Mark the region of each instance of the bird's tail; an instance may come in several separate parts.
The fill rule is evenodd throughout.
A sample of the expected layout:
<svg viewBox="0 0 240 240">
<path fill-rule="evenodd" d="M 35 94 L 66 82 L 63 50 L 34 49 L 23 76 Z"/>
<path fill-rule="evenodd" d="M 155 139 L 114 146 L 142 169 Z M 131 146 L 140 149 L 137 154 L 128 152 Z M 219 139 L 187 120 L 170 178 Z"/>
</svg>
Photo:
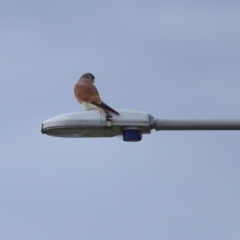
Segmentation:
<svg viewBox="0 0 240 240">
<path fill-rule="evenodd" d="M 118 115 L 119 115 L 119 113 L 113 109 L 103 102 L 102 102 L 99 104 L 92 102 L 92 104 L 103 109 L 110 111 Z"/>
</svg>

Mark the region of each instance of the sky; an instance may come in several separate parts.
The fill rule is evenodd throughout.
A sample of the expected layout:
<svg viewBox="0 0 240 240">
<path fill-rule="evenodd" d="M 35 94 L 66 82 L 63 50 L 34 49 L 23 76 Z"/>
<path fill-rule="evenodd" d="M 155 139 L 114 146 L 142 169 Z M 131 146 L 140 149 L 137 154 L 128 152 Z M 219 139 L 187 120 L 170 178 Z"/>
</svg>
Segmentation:
<svg viewBox="0 0 240 240">
<path fill-rule="evenodd" d="M 194 1 L 108 1 L 58 1 L 0 0 L 0 77 L 1 81 L 0 96 L 1 121 L 0 148 L 0 240 L 51 240 L 84 239 L 88 240 L 129 239 L 201 240 L 224 239 L 238 240 L 240 236 L 240 133 L 236 131 L 153 131 L 137 143 L 126 143 L 117 138 L 63 139 L 40 134 L 42 122 L 52 117 L 66 113 L 82 111 L 73 94 L 73 87 L 83 73 L 91 72 L 96 76 L 95 83 L 103 100 L 114 109 L 126 109 L 148 112 L 155 118 L 190 119 L 240 119 L 240 94 L 240 46 L 240 2 L 232 0 Z"/>
</svg>

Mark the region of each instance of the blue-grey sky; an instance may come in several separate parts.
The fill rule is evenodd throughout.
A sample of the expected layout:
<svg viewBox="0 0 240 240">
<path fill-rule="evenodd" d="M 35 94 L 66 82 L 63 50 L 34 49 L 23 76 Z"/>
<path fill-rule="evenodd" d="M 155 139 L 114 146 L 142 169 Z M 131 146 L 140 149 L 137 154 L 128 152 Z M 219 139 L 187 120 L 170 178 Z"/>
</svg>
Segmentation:
<svg viewBox="0 0 240 240">
<path fill-rule="evenodd" d="M 240 118 L 240 46 L 240 1 L 235 1 L 108 1 L 34 1 L 0 0 L 0 77 L 1 81 L 0 96 L 1 121 L 0 152 L 0 240 L 33 240 L 122 239 L 210 240 L 240 239 L 240 132 L 153 132 L 138 143 L 125 143 L 118 138 L 100 139 L 63 139 L 41 135 L 41 123 L 48 118 L 65 113 L 82 110 L 72 93 L 74 85 L 82 74 L 91 71 L 96 77 L 96 84 L 104 101 L 115 109 L 131 109 L 145 111 L 158 118 Z"/>
</svg>

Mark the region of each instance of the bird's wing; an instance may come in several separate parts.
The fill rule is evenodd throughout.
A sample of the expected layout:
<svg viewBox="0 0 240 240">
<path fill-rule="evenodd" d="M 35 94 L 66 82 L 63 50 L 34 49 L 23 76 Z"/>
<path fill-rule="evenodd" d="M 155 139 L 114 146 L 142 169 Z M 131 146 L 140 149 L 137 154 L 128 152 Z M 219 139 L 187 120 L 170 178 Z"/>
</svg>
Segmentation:
<svg viewBox="0 0 240 240">
<path fill-rule="evenodd" d="M 84 81 L 84 79 L 82 79 L 75 85 L 74 90 L 75 95 L 79 102 L 93 102 L 99 104 L 102 102 L 97 89 L 92 83 L 88 81 Z"/>
</svg>

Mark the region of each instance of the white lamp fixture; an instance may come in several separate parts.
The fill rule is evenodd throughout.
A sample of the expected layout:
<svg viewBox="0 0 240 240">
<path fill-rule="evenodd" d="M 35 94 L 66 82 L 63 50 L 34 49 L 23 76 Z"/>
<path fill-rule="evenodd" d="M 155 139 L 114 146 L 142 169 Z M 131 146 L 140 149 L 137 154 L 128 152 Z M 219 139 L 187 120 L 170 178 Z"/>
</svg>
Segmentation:
<svg viewBox="0 0 240 240">
<path fill-rule="evenodd" d="M 107 122 L 105 117 L 96 110 L 90 110 L 92 111 L 75 112 L 57 116 L 47 120 L 42 125 L 42 133 L 52 136 L 59 137 L 76 138 L 99 137 L 106 137 L 123 136 L 124 141 L 136 142 L 142 140 L 142 134 L 150 134 L 152 129 L 159 130 L 240 130 L 240 120 L 185 120 L 157 119 L 152 117 L 149 113 L 137 111 L 123 110 L 117 110 L 121 115 L 114 115 L 111 122 Z"/>
</svg>

